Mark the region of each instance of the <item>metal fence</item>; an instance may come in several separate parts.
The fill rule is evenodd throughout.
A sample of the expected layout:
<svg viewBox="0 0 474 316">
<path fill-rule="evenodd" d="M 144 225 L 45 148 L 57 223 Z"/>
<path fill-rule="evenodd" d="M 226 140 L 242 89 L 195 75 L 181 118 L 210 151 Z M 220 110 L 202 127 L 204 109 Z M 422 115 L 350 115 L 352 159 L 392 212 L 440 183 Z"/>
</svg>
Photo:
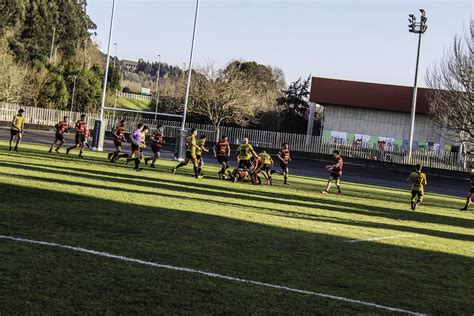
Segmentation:
<svg viewBox="0 0 474 316">
<path fill-rule="evenodd" d="M 383 149 L 377 144 L 364 143 L 356 144 L 336 142 L 317 136 L 250 129 L 222 126 L 217 133 L 211 125 L 203 124 L 187 123 L 186 128 L 197 128 L 200 134 L 206 135 L 210 141 L 214 141 L 218 135 L 227 135 L 233 144 L 237 144 L 244 138 L 248 138 L 255 147 L 278 150 L 283 142 L 289 143 L 292 150 L 309 154 L 331 155 L 334 149 L 338 149 L 347 157 L 358 159 L 374 160 L 400 164 L 408 164 L 407 154 L 400 148 Z M 414 150 L 411 164 L 419 163 L 424 166 L 441 169 L 457 171 L 466 171 L 468 166 L 474 162 L 471 154 L 464 154 L 452 152 L 437 151 L 429 148 Z M 119 120 L 126 119 L 126 132 L 131 133 L 140 121 L 152 129 L 158 125 L 163 125 L 166 137 L 176 138 L 179 134 L 180 122 L 158 119 L 157 120 L 144 118 L 137 116 L 131 117 L 115 116 L 107 113 L 103 116 L 107 121 L 107 129 L 111 130 Z M 23 106 L 26 112 L 25 123 L 43 126 L 53 126 L 65 116 L 69 116 L 72 122 L 78 121 L 82 113 Z M 15 104 L 0 103 L 0 121 L 11 121 L 12 117 L 18 112 L 19 106 Z M 94 127 L 94 122 L 100 116 L 96 113 L 86 113 L 89 126 Z"/>
</svg>

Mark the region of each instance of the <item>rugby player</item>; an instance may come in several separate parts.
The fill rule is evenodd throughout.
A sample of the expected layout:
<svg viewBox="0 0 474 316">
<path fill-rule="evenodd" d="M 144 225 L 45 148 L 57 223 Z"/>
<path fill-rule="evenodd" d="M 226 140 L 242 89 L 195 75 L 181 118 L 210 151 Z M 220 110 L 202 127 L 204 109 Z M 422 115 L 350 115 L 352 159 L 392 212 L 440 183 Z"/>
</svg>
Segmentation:
<svg viewBox="0 0 474 316">
<path fill-rule="evenodd" d="M 148 160 L 152 160 L 150 167 L 155 168 L 155 164 L 156 160 L 160 158 L 160 154 L 161 148 L 164 143 L 163 127 L 161 125 L 157 126 L 157 130 L 153 133 L 152 138 L 151 137 L 152 143 L 151 147 L 153 154 L 153 158 L 145 158 L 145 164 L 148 165 Z"/>
<path fill-rule="evenodd" d="M 186 139 L 186 157 L 184 162 L 182 162 L 172 169 L 172 173 L 175 174 L 178 168 L 185 166 L 191 161 L 193 165 L 194 169 L 195 177 L 198 178 L 203 178 L 203 176 L 199 174 L 198 169 L 198 163 L 196 153 L 197 148 L 198 150 L 197 142 L 196 137 L 197 139 L 197 129 L 193 128 L 190 135 Z"/>
<path fill-rule="evenodd" d="M 231 151 L 227 136 L 222 136 L 221 140 L 215 144 L 213 148 L 214 156 L 216 158 L 217 158 L 218 163 L 222 165 L 222 169 L 218 172 L 220 179 L 225 178 L 225 171 L 230 167 L 228 158 L 230 155 Z"/>
<path fill-rule="evenodd" d="M 69 119 L 66 115 L 63 120 L 57 123 L 55 126 L 56 131 L 55 132 L 55 140 L 51 146 L 48 152 L 51 153 L 55 145 L 57 145 L 55 152 L 58 153 L 60 148 L 64 143 L 64 133 L 68 133 L 69 121 Z"/>
<path fill-rule="evenodd" d="M 280 152 L 278 153 L 278 157 L 280 161 L 280 166 L 282 170 L 282 174 L 284 178 L 284 184 L 288 185 L 289 183 L 288 182 L 289 168 L 288 166 L 291 161 L 290 152 L 288 143 L 283 143 Z"/>
<path fill-rule="evenodd" d="M 333 154 L 334 158 L 334 163 L 335 164 L 326 166 L 326 167 L 330 172 L 330 176 L 328 180 L 327 185 L 325 190 L 321 191 L 322 194 L 328 194 L 333 180 L 334 180 L 338 191 L 338 195 L 342 194 L 341 188 L 340 181 L 342 175 L 343 165 L 343 160 L 340 154 L 339 150 L 334 150 Z"/>
<path fill-rule="evenodd" d="M 130 161 L 134 161 L 135 165 L 134 170 L 139 171 L 143 170 L 144 169 L 139 167 L 141 158 L 142 156 L 140 149 L 142 145 L 142 141 L 143 137 L 142 131 L 144 130 L 144 125 L 141 123 L 139 123 L 134 131 L 131 135 L 131 148 L 132 152 L 129 158 L 127 158 L 127 163 Z"/>
<path fill-rule="evenodd" d="M 78 120 L 75 124 L 75 128 L 76 134 L 75 139 L 75 143 L 76 144 L 71 147 L 67 148 L 66 153 L 67 155 L 73 149 L 79 147 L 80 149 L 79 157 L 83 158 L 82 157 L 83 151 L 85 146 L 86 138 L 87 137 L 89 133 L 87 125 L 86 115 L 82 113 L 80 120 Z"/>
<path fill-rule="evenodd" d="M 271 169 L 274 165 L 274 162 L 271 156 L 264 151 L 258 155 L 259 157 L 258 162 L 255 169 L 254 170 L 256 178 L 256 183 L 261 184 L 260 177 L 259 179 L 258 173 L 262 173 L 266 180 L 266 184 L 268 185 L 272 185 L 272 181 L 270 173 Z"/>
<path fill-rule="evenodd" d="M 115 162 L 121 154 L 122 152 L 122 143 L 126 143 L 125 136 L 125 120 L 121 120 L 116 127 L 113 133 L 113 140 L 116 151 L 112 153 L 108 153 L 108 160 L 112 162 Z"/>
<path fill-rule="evenodd" d="M 407 181 L 412 183 L 411 190 L 411 210 L 415 211 L 418 204 L 422 203 L 424 195 L 424 186 L 427 185 L 427 179 L 426 174 L 421 172 L 422 168 L 420 164 L 415 165 L 415 171 L 411 172 L 407 179 Z"/>
<path fill-rule="evenodd" d="M 254 180 L 254 174 L 252 168 L 251 158 L 253 157 L 258 158 L 258 156 L 255 151 L 253 147 L 249 142 L 248 138 L 244 138 L 241 144 L 238 146 L 237 151 L 237 160 L 239 163 L 238 169 L 243 169 L 249 171 L 252 180 Z"/>
<path fill-rule="evenodd" d="M 471 187 L 466 199 L 466 203 L 464 207 L 459 210 L 463 211 L 467 211 L 469 207 L 472 203 L 472 199 L 474 192 L 474 165 L 471 165 L 470 168 L 470 181 Z"/>
<path fill-rule="evenodd" d="M 199 138 L 199 140 L 197 142 L 196 157 L 198 165 L 198 174 L 202 176 L 203 159 L 202 154 L 203 156 L 203 152 L 209 152 L 209 151 L 205 146 L 207 137 L 205 135 L 201 135 Z"/>
<path fill-rule="evenodd" d="M 24 130 L 24 122 L 25 118 L 24 113 L 25 112 L 23 109 L 19 109 L 18 114 L 16 114 L 13 118 L 11 127 L 10 132 L 11 135 L 10 140 L 10 144 L 9 149 L 11 152 L 12 148 L 12 143 L 14 138 L 16 137 L 17 139 L 14 149 L 17 153 L 19 151 L 18 147 L 21 141 L 23 132 Z"/>
</svg>

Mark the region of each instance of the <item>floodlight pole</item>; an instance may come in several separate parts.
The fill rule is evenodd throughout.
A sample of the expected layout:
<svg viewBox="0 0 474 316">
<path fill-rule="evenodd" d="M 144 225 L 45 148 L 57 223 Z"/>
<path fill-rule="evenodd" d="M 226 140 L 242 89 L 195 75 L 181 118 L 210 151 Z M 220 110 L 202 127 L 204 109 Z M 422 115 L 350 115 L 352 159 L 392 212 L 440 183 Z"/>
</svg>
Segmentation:
<svg viewBox="0 0 474 316">
<path fill-rule="evenodd" d="M 192 40 L 188 71 L 188 76 L 186 88 L 185 101 L 184 105 L 183 116 L 181 126 L 181 131 L 185 131 L 186 115 L 187 115 L 188 103 L 191 80 L 192 72 L 192 67 L 194 48 L 195 38 L 196 28 L 198 16 L 199 4 L 199 0 L 196 0 L 196 7 L 194 21 Z"/>
<path fill-rule="evenodd" d="M 414 133 L 415 124 L 416 108 L 417 95 L 418 77 L 420 58 L 422 39 L 423 34 L 427 28 L 426 23 L 427 19 L 425 16 L 425 12 L 423 9 L 419 9 L 422 15 L 418 24 L 415 17 L 411 14 L 409 20 L 411 24 L 409 26 L 411 32 L 419 35 L 418 44 L 416 65 L 413 91 L 412 100 L 411 117 L 410 128 L 409 142 L 408 159 L 408 163 L 411 163 L 413 151 Z"/>
<path fill-rule="evenodd" d="M 114 57 L 113 64 L 113 68 L 115 68 L 116 61 L 117 57 L 117 43 L 112 44 L 114 45 Z"/>
<path fill-rule="evenodd" d="M 161 60 L 161 55 L 158 55 L 158 66 L 156 84 L 156 93 L 155 108 L 155 112 L 158 112 L 159 96 L 159 82 L 160 78 Z M 157 118 L 157 117 L 156 113 L 155 116 L 155 122 Z"/>
<path fill-rule="evenodd" d="M 106 61 L 106 65 L 104 78 L 102 95 L 100 113 L 100 121 L 103 121 L 103 115 L 105 102 L 107 86 L 108 73 L 110 61 L 110 53 L 112 37 L 113 30 L 113 26 L 115 11 L 115 6 L 116 0 L 113 0 L 110 25 L 108 44 L 108 47 Z"/>
<path fill-rule="evenodd" d="M 52 61 L 54 46 L 55 33 L 56 29 L 54 26 L 52 29 L 53 30 L 52 39 L 50 51 L 49 62 L 51 63 Z"/>
<path fill-rule="evenodd" d="M 72 77 L 74 78 L 72 94 L 71 101 L 70 112 L 69 116 L 70 115 L 71 117 L 73 108 L 74 103 L 75 93 L 77 77 L 79 76 L 75 75 Z"/>
</svg>

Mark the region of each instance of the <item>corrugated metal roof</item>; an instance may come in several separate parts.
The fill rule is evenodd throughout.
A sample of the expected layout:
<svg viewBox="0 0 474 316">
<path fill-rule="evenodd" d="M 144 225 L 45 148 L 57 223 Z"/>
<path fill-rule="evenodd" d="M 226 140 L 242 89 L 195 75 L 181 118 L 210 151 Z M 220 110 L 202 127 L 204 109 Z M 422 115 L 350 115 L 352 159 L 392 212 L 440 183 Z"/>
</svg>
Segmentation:
<svg viewBox="0 0 474 316">
<path fill-rule="evenodd" d="M 412 87 L 371 83 L 315 77 L 314 77 L 313 76 L 311 86 L 310 101 L 323 105 L 333 105 L 362 108 L 392 111 L 403 112 L 411 112 L 411 108 L 413 88 Z M 415 112 L 425 114 L 429 113 L 429 104 L 427 98 L 427 93 L 431 90 L 424 88 L 418 88 L 417 107 Z"/>
</svg>

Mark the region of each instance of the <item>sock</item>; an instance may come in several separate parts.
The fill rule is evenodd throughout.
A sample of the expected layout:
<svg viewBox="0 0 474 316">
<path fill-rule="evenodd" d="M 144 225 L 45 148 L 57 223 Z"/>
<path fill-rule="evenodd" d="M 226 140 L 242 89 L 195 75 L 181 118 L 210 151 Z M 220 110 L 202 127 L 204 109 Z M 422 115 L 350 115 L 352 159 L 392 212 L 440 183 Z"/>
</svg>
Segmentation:
<svg viewBox="0 0 474 316">
<path fill-rule="evenodd" d="M 202 173 L 202 168 L 199 168 L 198 166 L 198 175 L 201 175 Z"/>
<path fill-rule="evenodd" d="M 194 172 L 196 177 L 200 176 L 199 175 L 198 170 L 200 170 L 196 167 L 194 167 Z"/>
<path fill-rule="evenodd" d="M 133 159 L 135 160 L 135 169 L 139 169 L 140 159 L 138 158 Z"/>
</svg>

